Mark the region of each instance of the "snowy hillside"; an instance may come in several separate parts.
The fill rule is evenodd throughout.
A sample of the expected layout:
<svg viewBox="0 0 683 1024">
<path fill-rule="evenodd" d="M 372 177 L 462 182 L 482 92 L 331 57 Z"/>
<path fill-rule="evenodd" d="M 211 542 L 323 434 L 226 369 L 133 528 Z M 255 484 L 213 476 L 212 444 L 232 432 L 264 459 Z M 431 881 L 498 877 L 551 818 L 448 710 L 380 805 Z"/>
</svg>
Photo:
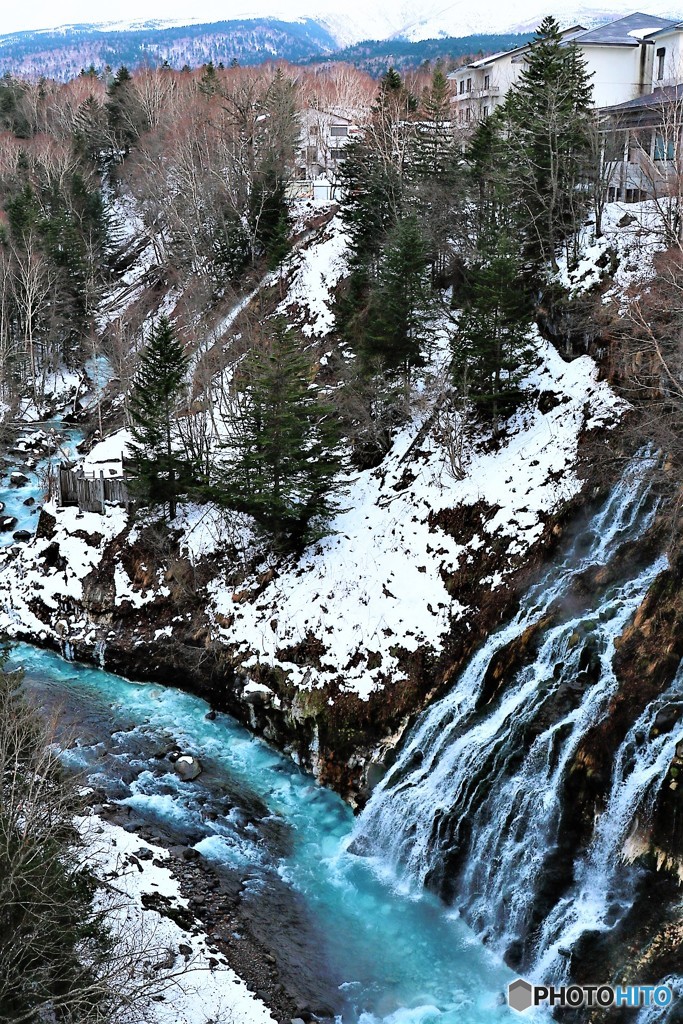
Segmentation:
<svg viewBox="0 0 683 1024">
<path fill-rule="evenodd" d="M 293 560 L 260 551 L 247 522 L 237 542 L 234 524 L 227 531 L 217 508 L 187 505 L 180 510 L 181 550 L 192 563 L 203 562 L 210 576 L 203 599 L 211 640 L 231 651 L 246 680 L 275 670 L 295 689 L 331 688 L 355 694 L 361 701 L 406 677 L 406 659 L 419 650 L 438 655 L 454 622 L 469 623 L 478 610 L 467 581 L 474 575 L 485 590 L 502 588 L 542 536 L 551 516 L 580 492 L 579 445 L 586 432 L 614 428 L 624 408 L 587 355 L 566 363 L 552 346 L 535 334 L 536 366 L 523 385 L 530 398 L 507 427 L 504 439 L 494 442 L 485 432 L 468 436 L 458 472 L 454 472 L 446 438 L 454 426 L 439 415 L 438 390 L 443 384 L 447 355 L 438 327 L 430 363 L 416 380 L 411 421 L 395 434 L 393 447 L 379 467 L 350 475 L 329 535 Z M 1 576 L 13 588 L 2 626 L 12 635 L 24 635 L 27 628 L 43 640 L 93 650 L 105 637 L 79 605 L 103 565 L 113 583 L 112 602 L 122 615 L 138 611 L 150 619 L 149 606 L 163 604 L 171 595 L 162 568 L 124 553 L 140 541 L 140 523 L 131 527 L 121 509 L 110 508 L 106 516 L 46 505 L 45 511 L 54 525 L 30 546 L 10 549 L 7 565 L 18 559 L 22 568 Z M 344 271 L 344 231 L 336 217 L 294 256 L 286 294 L 279 306 L 318 347 L 321 366 L 332 353 L 332 293 Z M 128 431 L 120 431 L 94 448 L 82 465 L 87 474 L 110 468 L 126 448 Z M 181 616 L 168 623 L 164 620 L 153 639 L 168 638 L 185 628 Z M 243 548 L 246 573 L 234 577 L 234 543 Z M 240 327 L 233 315 L 222 324 L 227 338 Z M 316 657 L 301 656 L 313 642 Z"/>
</svg>

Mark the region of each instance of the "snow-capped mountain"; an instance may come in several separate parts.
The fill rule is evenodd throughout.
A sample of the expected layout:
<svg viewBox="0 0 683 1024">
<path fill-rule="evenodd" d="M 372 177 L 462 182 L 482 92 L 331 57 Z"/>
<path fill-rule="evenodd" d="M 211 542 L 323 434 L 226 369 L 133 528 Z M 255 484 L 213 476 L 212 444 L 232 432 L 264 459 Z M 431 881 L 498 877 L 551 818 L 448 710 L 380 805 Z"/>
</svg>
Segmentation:
<svg viewBox="0 0 683 1024">
<path fill-rule="evenodd" d="M 458 37 L 482 33 L 532 32 L 546 15 L 553 14 L 563 25 L 582 24 L 589 27 L 600 22 L 614 20 L 638 10 L 646 13 L 675 18 L 683 17 L 683 0 L 643 0 L 636 8 L 625 5 L 623 0 L 600 0 L 592 3 L 573 0 L 520 0 L 514 5 L 498 0 L 482 5 L 471 4 L 471 0 L 453 0 L 444 4 L 443 0 L 427 0 L 419 4 L 404 0 L 366 5 L 356 2 L 341 9 L 335 4 L 316 5 L 317 15 L 311 11 L 310 16 L 323 24 L 340 43 L 344 45 L 364 39 L 382 39 L 398 37 L 416 40 L 449 36 Z"/>
<path fill-rule="evenodd" d="M 380 40 L 395 37 L 417 40 L 450 36 L 459 37 L 477 33 L 525 32 L 534 29 L 545 15 L 552 13 L 565 25 L 580 23 L 587 26 L 633 13 L 633 8 L 625 5 L 623 0 L 599 0 L 593 3 L 576 0 L 521 0 L 513 6 L 503 0 L 493 0 L 484 6 L 472 4 L 470 0 L 430 0 L 417 4 L 412 0 L 381 0 L 372 4 L 352 0 L 341 6 L 334 0 L 260 0 L 244 9 L 231 9 L 215 0 L 205 0 L 193 6 L 191 15 L 183 3 L 165 3 L 162 8 L 157 0 L 148 0 L 142 5 L 137 5 L 137 16 L 126 21 L 125 17 L 89 26 L 105 32 L 137 31 L 144 28 L 186 25 L 222 20 L 242 20 L 271 18 L 291 23 L 307 19 L 317 22 L 328 30 L 340 47 L 368 39 Z M 683 17 L 683 0 L 639 0 L 638 11 L 672 17 Z M 0 30 L 22 27 L 21 14 L 15 10 L 12 14 L 0 14 Z M 72 5 L 65 5 L 58 10 L 64 14 L 81 12 L 80 0 L 72 0 Z M 117 4 L 117 12 L 125 13 L 126 2 Z M 73 19 L 71 25 L 64 27 L 65 34 L 76 27 Z M 23 23 L 26 30 L 39 27 Z M 83 22 L 79 21 L 78 28 L 83 29 Z"/>
</svg>

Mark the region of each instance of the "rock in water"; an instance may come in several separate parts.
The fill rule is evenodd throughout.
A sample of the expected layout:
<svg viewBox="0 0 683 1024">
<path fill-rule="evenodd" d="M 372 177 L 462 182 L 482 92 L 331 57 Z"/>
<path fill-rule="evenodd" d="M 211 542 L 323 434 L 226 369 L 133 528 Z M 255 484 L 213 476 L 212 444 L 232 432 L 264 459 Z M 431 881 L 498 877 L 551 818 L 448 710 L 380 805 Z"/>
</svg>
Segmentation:
<svg viewBox="0 0 683 1024">
<path fill-rule="evenodd" d="M 11 486 L 16 487 L 22 487 L 28 484 L 29 480 L 26 475 L 19 471 L 13 471 L 10 476 L 10 482 Z"/>
<path fill-rule="evenodd" d="M 197 778 L 202 773 L 202 767 L 198 759 L 190 755 L 182 755 L 174 762 L 174 769 L 184 781 L 191 781 Z"/>
<path fill-rule="evenodd" d="M 32 537 L 31 531 L 23 530 L 18 530 L 13 533 L 13 539 L 18 542 L 22 543 L 30 541 Z"/>
</svg>

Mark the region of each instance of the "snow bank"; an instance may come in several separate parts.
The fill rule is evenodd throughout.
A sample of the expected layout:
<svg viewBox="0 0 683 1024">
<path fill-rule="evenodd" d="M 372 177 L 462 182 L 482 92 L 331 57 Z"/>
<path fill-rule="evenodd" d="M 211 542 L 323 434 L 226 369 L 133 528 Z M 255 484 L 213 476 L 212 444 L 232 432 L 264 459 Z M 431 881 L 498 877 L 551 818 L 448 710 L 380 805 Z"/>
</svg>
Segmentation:
<svg viewBox="0 0 683 1024">
<path fill-rule="evenodd" d="M 168 851 L 144 841 L 115 824 L 95 818 L 81 819 L 81 825 L 88 839 L 90 850 L 88 861 L 99 878 L 124 898 L 117 900 L 109 916 L 114 934 L 138 934 L 161 959 L 168 957 L 170 984 L 163 1000 L 149 1001 L 144 1020 L 150 1024 L 200 1024 L 205 1021 L 229 1020 L 243 1024 L 273 1024 L 273 1018 L 264 1003 L 255 997 L 222 957 L 209 949 L 209 939 L 205 934 L 185 931 L 173 921 L 154 910 L 144 908 L 142 899 L 145 894 L 158 894 L 171 900 L 177 906 L 187 908 L 187 901 L 180 896 L 179 884 L 162 862 L 169 858 Z M 132 984 L 145 982 L 145 962 L 140 958 L 139 971 Z M 136 855 L 142 850 L 151 852 L 154 859 L 139 859 Z M 186 962 L 179 946 L 192 948 Z"/>
<path fill-rule="evenodd" d="M 82 461 L 81 466 L 86 476 L 91 477 L 98 477 L 101 471 L 107 476 L 112 475 L 121 476 L 123 471 L 123 459 L 131 454 L 129 448 L 132 441 L 132 435 L 130 429 L 124 428 L 115 432 L 96 444 Z"/>
<path fill-rule="evenodd" d="M 18 627 L 34 629 L 39 634 L 44 634 L 45 628 L 29 609 L 30 601 L 38 599 L 50 609 L 58 610 L 65 599 L 81 600 L 83 580 L 100 561 L 103 550 L 110 541 L 125 529 L 127 518 L 126 510 L 119 507 L 109 507 L 106 515 L 79 511 L 77 507 L 61 508 L 58 513 L 54 502 L 47 502 L 43 510 L 56 519 L 54 535 L 49 538 L 36 539 L 31 546 L 19 552 L 11 550 L 0 553 L 0 596 L 4 599 L 5 611 L 3 617 L 11 633 Z M 59 559 L 55 565 L 49 557 L 49 548 L 58 549 Z"/>
</svg>

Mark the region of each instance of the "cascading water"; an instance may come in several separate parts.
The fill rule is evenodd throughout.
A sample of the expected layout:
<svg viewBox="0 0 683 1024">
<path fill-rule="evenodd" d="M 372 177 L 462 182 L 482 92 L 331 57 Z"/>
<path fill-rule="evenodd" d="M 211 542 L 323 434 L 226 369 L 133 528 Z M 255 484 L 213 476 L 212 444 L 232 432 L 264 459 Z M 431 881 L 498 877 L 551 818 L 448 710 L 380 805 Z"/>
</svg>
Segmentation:
<svg viewBox="0 0 683 1024">
<path fill-rule="evenodd" d="M 608 564 L 622 543 L 643 534 L 657 510 L 646 481 L 649 467 L 647 458 L 634 464 L 558 565 L 529 591 L 513 621 L 483 644 L 448 695 L 422 715 L 394 765 L 377 789 L 358 823 L 349 849 L 384 862 L 389 859 L 404 886 L 426 885 L 455 901 L 478 932 L 526 967 L 536 958 L 539 970 L 559 971 L 558 963 L 572 939 L 572 927 L 588 917 L 569 895 L 554 920 L 548 920 L 538 949 L 534 941 L 548 908 L 558 898 L 548 893 L 549 880 L 561 893 L 571 883 L 572 858 L 561 847 L 562 796 L 570 764 L 585 733 L 603 717 L 617 684 L 612 667 L 615 639 L 621 635 L 654 579 L 667 565 L 663 557 L 635 572 L 631 578 L 583 587 L 580 579 L 592 567 Z M 595 847 L 595 860 L 610 855 L 616 872 L 619 844 L 612 818 L 628 829 L 623 785 L 633 789 L 653 783 L 664 768 L 673 738 L 652 747 L 644 743 L 640 759 L 627 746 L 619 752 L 613 791 Z M 495 666 L 516 643 L 517 662 L 499 684 Z M 586 892 L 591 891 L 590 868 L 586 866 Z"/>
<path fill-rule="evenodd" d="M 650 704 L 630 729 L 616 755 L 610 793 L 604 810 L 597 821 L 591 846 L 577 866 L 575 883 L 567 897 L 559 901 L 544 923 L 538 945 L 539 955 L 533 971 L 543 977 L 561 977 L 567 961 L 558 950 L 569 948 L 587 930 L 605 930 L 611 927 L 620 910 L 630 907 L 633 896 L 632 889 L 635 873 L 624 870 L 624 859 L 628 852 L 628 842 L 639 817 L 647 818 L 672 761 L 678 744 L 683 738 L 683 727 L 664 733 L 655 733 L 655 720 L 664 707 L 683 707 L 683 669 L 679 669 L 676 677 L 667 691 Z"/>
</svg>

